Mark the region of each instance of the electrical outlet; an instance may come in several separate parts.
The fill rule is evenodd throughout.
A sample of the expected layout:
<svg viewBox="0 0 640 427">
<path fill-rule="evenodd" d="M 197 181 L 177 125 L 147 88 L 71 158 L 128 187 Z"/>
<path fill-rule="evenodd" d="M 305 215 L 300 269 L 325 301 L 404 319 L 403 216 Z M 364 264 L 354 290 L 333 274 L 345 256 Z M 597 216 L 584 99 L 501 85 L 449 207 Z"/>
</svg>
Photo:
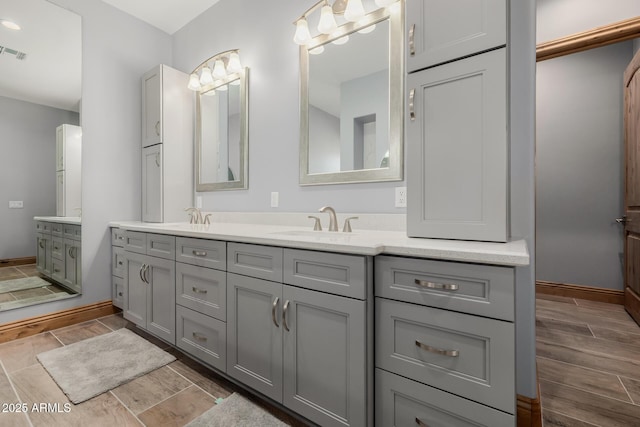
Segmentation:
<svg viewBox="0 0 640 427">
<path fill-rule="evenodd" d="M 279 206 L 279 192 L 271 192 L 271 207 L 275 208 Z"/>
<path fill-rule="evenodd" d="M 406 207 L 407 205 L 407 188 L 405 187 L 396 187 L 395 190 L 395 207 L 401 208 L 402 207 Z"/>
<path fill-rule="evenodd" d="M 22 209 L 23 207 L 23 201 L 9 201 L 9 209 Z"/>
<path fill-rule="evenodd" d="M 201 196 L 197 196 L 196 199 L 196 207 L 198 208 L 202 208 L 202 198 Z"/>
</svg>

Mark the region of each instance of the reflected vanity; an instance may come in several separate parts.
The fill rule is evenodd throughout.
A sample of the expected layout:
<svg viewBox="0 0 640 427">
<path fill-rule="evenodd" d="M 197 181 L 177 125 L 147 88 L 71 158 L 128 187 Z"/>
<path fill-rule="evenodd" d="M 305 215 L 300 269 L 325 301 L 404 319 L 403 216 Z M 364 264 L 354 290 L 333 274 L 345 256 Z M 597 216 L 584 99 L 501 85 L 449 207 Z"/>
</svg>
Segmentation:
<svg viewBox="0 0 640 427">
<path fill-rule="evenodd" d="M 248 85 L 249 69 L 240 67 L 238 51 L 234 50 L 221 53 L 209 59 L 196 68 L 191 75 L 189 88 L 196 91 L 196 192 L 243 189 L 248 188 Z M 208 63 L 214 64 L 212 72 Z M 219 68 L 218 61 L 223 64 Z"/>
<path fill-rule="evenodd" d="M 392 7 L 375 10 L 356 23 L 345 23 L 329 35 L 319 35 L 300 47 L 301 92 L 300 97 L 300 185 L 308 185 L 401 180 L 403 175 L 403 104 L 402 100 L 403 88 L 402 6 L 398 4 Z"/>
</svg>

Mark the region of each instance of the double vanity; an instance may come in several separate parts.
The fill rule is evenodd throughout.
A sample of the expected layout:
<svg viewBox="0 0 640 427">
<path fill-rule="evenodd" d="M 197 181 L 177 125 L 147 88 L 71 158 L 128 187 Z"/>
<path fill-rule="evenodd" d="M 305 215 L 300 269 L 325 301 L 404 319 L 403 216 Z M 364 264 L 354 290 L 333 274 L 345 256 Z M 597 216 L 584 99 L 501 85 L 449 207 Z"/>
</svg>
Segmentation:
<svg viewBox="0 0 640 427">
<path fill-rule="evenodd" d="M 112 226 L 113 303 L 123 309 L 125 318 L 219 372 L 318 424 L 328 426 L 391 425 L 427 425 L 437 419 L 444 425 L 514 426 L 515 420 L 515 381 L 514 282 L 515 268 L 530 262 L 525 242 L 489 243 L 407 238 L 402 232 L 357 229 L 353 233 L 314 231 L 309 227 L 215 222 L 211 224 L 114 222 Z"/>
</svg>

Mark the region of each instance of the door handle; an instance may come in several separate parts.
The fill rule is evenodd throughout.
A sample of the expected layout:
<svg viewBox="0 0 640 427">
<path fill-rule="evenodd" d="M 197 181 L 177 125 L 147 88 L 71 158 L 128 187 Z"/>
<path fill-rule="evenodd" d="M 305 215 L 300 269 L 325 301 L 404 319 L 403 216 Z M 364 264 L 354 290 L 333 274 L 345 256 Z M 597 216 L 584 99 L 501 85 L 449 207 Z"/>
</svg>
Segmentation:
<svg viewBox="0 0 640 427">
<path fill-rule="evenodd" d="M 70 257 L 70 258 L 74 259 L 73 252 L 73 247 L 70 247 L 68 251 L 68 253 Z"/>
<path fill-rule="evenodd" d="M 411 121 L 415 121 L 415 107 L 414 103 L 415 99 L 415 89 L 411 89 L 409 96 L 409 107 L 410 119 Z"/>
<path fill-rule="evenodd" d="M 155 162 L 158 167 L 160 167 L 159 158 L 160 154 L 158 153 L 156 153 Z"/>
<path fill-rule="evenodd" d="M 421 420 L 417 417 L 416 416 L 415 421 L 417 426 L 424 427 L 429 427 L 428 424 L 427 424 Z"/>
<path fill-rule="evenodd" d="M 415 340 L 415 345 L 420 348 L 424 350 L 435 354 L 442 355 L 450 357 L 458 357 L 459 355 L 459 350 L 449 350 L 441 349 L 427 345 L 423 343 L 418 340 Z"/>
<path fill-rule="evenodd" d="M 139 270 L 139 276 L 142 282 L 144 283 L 144 279 L 142 275 L 143 270 L 145 266 L 145 264 L 142 264 Z"/>
<path fill-rule="evenodd" d="M 456 284 L 446 284 L 415 279 L 414 282 L 417 285 L 430 289 L 434 289 L 450 291 L 455 291 L 459 289 L 459 286 Z"/>
<path fill-rule="evenodd" d="M 283 314 L 282 318 L 283 322 L 283 325 L 286 331 L 290 331 L 289 327 L 287 323 L 286 318 L 287 311 L 289 307 L 290 302 L 291 301 L 287 300 L 284 305 L 283 308 Z"/>
<path fill-rule="evenodd" d="M 409 52 L 410 56 L 415 56 L 415 24 L 412 24 L 409 30 Z"/>
<path fill-rule="evenodd" d="M 272 320 L 275 326 L 278 327 L 280 326 L 277 321 L 276 311 L 279 300 L 279 297 L 276 297 L 272 305 Z"/>
<path fill-rule="evenodd" d="M 150 266 L 149 265 L 145 265 L 145 269 L 143 274 L 144 278 L 144 281 L 148 284 L 150 284 L 148 276 Z"/>
<path fill-rule="evenodd" d="M 625 215 L 620 218 L 616 218 L 615 220 L 618 224 L 627 225 L 625 224 L 631 221 L 631 220 L 626 217 L 628 216 Z"/>
<path fill-rule="evenodd" d="M 160 124 L 160 121 L 157 121 L 155 125 L 155 129 L 157 136 L 160 136 L 160 132 L 159 128 Z"/>
</svg>

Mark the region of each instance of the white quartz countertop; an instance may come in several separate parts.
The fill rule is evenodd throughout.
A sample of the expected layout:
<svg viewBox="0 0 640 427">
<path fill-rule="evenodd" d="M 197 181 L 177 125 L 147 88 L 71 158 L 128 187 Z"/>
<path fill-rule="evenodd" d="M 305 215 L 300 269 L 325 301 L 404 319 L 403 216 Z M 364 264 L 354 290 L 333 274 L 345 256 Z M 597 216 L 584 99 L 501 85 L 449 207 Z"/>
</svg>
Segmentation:
<svg viewBox="0 0 640 427">
<path fill-rule="evenodd" d="M 215 223 L 208 225 L 200 225 L 185 223 L 159 223 L 125 222 L 113 221 L 110 226 L 127 230 L 170 235 L 286 247 L 365 255 L 374 255 L 385 254 L 512 266 L 525 266 L 529 264 L 529 255 L 525 240 L 516 240 L 505 243 L 501 243 L 413 238 L 408 238 L 405 232 L 356 229 L 351 233 L 320 231 L 312 231 L 309 227 L 274 225 L 235 223 Z"/>
<path fill-rule="evenodd" d="M 81 217 L 69 217 L 47 216 L 35 216 L 33 220 L 38 221 L 51 222 L 77 225 L 81 225 Z"/>
</svg>

